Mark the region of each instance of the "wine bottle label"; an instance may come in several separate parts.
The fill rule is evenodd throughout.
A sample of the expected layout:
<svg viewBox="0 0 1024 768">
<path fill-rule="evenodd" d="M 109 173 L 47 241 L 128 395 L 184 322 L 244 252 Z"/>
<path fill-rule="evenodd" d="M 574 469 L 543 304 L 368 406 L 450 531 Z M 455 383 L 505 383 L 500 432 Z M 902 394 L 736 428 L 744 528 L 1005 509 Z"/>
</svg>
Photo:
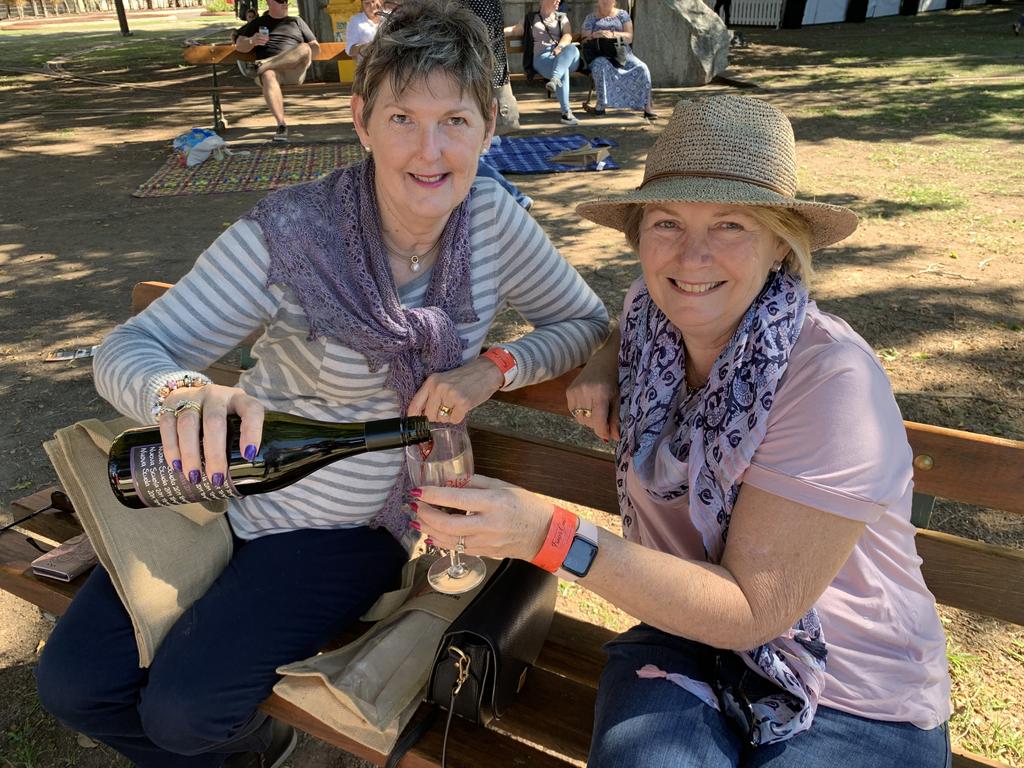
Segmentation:
<svg viewBox="0 0 1024 768">
<path fill-rule="evenodd" d="M 215 487 L 204 474 L 199 484 L 194 485 L 181 473 L 177 472 L 167 464 L 161 444 L 135 446 L 130 449 L 130 468 L 133 485 L 140 498 L 146 506 L 158 507 L 205 501 L 213 501 L 242 496 L 228 478 L 221 487 Z"/>
</svg>

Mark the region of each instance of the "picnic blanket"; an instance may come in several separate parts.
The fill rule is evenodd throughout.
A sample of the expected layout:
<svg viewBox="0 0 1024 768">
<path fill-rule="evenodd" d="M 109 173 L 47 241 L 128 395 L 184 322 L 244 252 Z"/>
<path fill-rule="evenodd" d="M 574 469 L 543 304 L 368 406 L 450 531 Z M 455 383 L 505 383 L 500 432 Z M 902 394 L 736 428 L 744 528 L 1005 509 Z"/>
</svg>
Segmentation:
<svg viewBox="0 0 1024 768">
<path fill-rule="evenodd" d="M 366 155 L 358 142 L 265 146 L 246 148 L 232 148 L 233 154 L 221 160 L 210 159 L 192 168 L 181 165 L 177 154 L 172 155 L 157 172 L 132 194 L 136 197 L 152 197 L 209 194 L 229 192 L 267 190 L 313 180 L 338 168 L 362 160 Z"/>
<path fill-rule="evenodd" d="M 583 166 L 554 163 L 550 161 L 551 157 L 565 151 L 581 148 L 588 142 L 593 146 L 616 147 L 617 143 L 612 140 L 600 137 L 588 138 L 580 134 L 564 136 L 536 136 L 517 138 L 503 137 L 499 144 L 490 148 L 484 157 L 503 174 L 528 174 L 599 170 L 594 163 Z M 619 165 L 609 156 L 604 160 L 603 169 L 620 169 Z"/>
</svg>

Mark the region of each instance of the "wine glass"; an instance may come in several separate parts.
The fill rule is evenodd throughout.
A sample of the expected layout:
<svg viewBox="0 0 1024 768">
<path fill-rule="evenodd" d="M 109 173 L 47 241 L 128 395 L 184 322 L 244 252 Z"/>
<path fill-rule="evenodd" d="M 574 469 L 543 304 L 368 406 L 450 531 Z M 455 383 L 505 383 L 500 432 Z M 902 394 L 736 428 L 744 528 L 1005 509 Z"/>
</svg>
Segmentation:
<svg viewBox="0 0 1024 768">
<path fill-rule="evenodd" d="M 474 471 L 472 449 L 465 424 L 432 424 L 430 426 L 431 440 L 406 447 L 407 466 L 414 485 L 420 486 L 464 487 L 470 482 Z M 486 566 L 483 560 L 477 556 L 465 555 L 458 546 L 449 552 L 448 558 L 441 557 L 428 568 L 428 581 L 435 590 L 447 594 L 460 594 L 477 586 L 483 579 L 486 573 Z M 438 507 L 452 514 L 466 514 L 461 510 L 445 507 Z"/>
</svg>

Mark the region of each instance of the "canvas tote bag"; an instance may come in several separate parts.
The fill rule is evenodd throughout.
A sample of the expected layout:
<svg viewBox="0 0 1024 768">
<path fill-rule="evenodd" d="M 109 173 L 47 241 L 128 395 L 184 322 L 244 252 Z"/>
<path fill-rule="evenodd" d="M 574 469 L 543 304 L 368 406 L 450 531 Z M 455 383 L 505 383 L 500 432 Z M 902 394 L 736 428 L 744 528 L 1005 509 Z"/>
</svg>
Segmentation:
<svg viewBox="0 0 1024 768">
<path fill-rule="evenodd" d="M 107 477 L 107 455 L 111 442 L 122 430 L 138 425 L 128 417 L 105 422 L 94 419 L 80 422 L 55 432 L 54 439 L 43 445 L 95 551 L 100 564 L 106 569 L 131 619 L 138 647 L 140 667 L 149 667 L 160 642 L 185 610 L 204 594 L 229 561 L 233 549 L 232 536 L 222 503 L 219 508 L 191 504 L 165 508 L 131 509 L 120 504 L 111 491 Z"/>
</svg>

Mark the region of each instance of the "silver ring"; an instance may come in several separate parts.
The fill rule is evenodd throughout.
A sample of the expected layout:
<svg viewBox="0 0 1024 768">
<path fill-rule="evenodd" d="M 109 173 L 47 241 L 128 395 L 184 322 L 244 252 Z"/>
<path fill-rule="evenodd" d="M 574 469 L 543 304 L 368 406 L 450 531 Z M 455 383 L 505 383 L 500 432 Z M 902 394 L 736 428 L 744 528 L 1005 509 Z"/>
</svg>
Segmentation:
<svg viewBox="0 0 1024 768">
<path fill-rule="evenodd" d="M 465 536 L 459 536 L 455 548 L 456 552 L 460 554 L 464 553 L 466 548 L 465 545 Z"/>
<path fill-rule="evenodd" d="M 452 411 L 452 408 L 443 404 L 439 406 L 437 413 L 439 417 L 449 417 Z"/>
<path fill-rule="evenodd" d="M 164 415 L 171 414 L 175 414 L 175 407 L 164 405 L 160 405 L 156 410 L 156 419 L 158 420 Z"/>
<path fill-rule="evenodd" d="M 174 414 L 177 419 L 185 410 L 194 410 L 197 414 L 201 414 L 202 406 L 200 402 L 193 400 L 183 400 L 174 406 Z"/>
<path fill-rule="evenodd" d="M 570 409 L 570 413 L 574 418 L 578 418 L 581 416 L 588 418 L 592 416 L 592 409 L 588 408 L 578 407 Z"/>
</svg>

